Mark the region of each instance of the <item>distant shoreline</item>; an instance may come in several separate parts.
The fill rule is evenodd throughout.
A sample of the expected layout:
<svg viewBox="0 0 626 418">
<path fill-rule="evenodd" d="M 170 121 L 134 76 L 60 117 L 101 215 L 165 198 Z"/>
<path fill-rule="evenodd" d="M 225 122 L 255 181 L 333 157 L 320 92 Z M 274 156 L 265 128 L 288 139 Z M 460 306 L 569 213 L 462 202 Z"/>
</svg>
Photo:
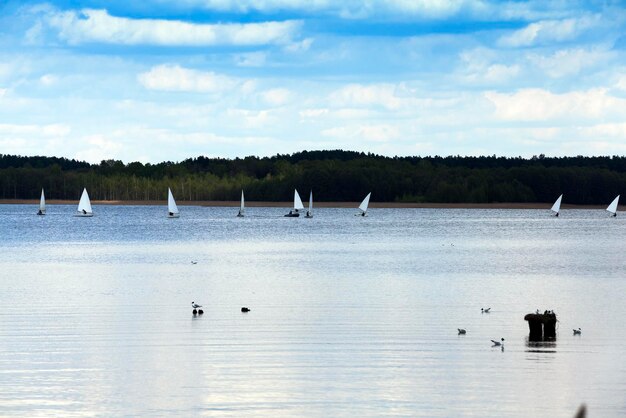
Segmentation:
<svg viewBox="0 0 626 418">
<path fill-rule="evenodd" d="M 410 203 L 388 202 L 370 202 L 369 208 L 429 208 L 452 209 L 542 209 L 549 210 L 553 203 Z M 104 201 L 92 200 L 92 205 L 158 206 L 166 206 L 168 202 L 148 200 Z M 236 207 L 240 206 L 240 201 L 177 201 L 178 206 L 228 207 Z M 321 208 L 357 208 L 360 202 L 314 202 L 314 207 Z M 281 207 L 288 208 L 292 207 L 292 202 L 246 201 L 246 207 Z M 0 199 L 0 204 L 27 204 L 38 205 L 40 199 Z M 561 209 L 605 209 L 603 205 L 570 205 L 564 204 Z M 79 200 L 60 200 L 50 199 L 45 202 L 50 205 L 77 205 Z"/>
</svg>

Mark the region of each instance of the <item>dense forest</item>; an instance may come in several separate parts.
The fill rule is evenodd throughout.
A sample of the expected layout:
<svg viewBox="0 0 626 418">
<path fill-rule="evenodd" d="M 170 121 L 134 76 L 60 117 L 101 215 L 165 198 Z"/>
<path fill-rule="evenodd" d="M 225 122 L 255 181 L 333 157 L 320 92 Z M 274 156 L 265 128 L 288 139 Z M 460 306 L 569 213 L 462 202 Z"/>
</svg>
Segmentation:
<svg viewBox="0 0 626 418">
<path fill-rule="evenodd" d="M 84 186 L 93 200 L 165 200 L 169 186 L 178 200 L 238 200 L 241 188 L 245 190 L 247 200 L 254 201 L 290 201 L 295 187 L 305 196 L 311 188 L 317 201 L 359 201 L 371 190 L 374 201 L 387 202 L 480 203 L 507 202 L 551 202 L 563 192 L 569 204 L 607 204 L 618 194 L 626 192 L 626 157 L 571 157 L 553 158 L 540 155 L 529 159 L 490 156 L 476 157 L 390 157 L 341 150 L 309 151 L 263 158 L 253 157 L 230 159 L 199 157 L 176 163 L 143 164 L 138 162 L 124 163 L 114 159 L 95 164 L 55 157 L 27 157 L 0 154 L 0 199 L 37 199 L 43 186 L 49 199 L 78 199 Z"/>
</svg>

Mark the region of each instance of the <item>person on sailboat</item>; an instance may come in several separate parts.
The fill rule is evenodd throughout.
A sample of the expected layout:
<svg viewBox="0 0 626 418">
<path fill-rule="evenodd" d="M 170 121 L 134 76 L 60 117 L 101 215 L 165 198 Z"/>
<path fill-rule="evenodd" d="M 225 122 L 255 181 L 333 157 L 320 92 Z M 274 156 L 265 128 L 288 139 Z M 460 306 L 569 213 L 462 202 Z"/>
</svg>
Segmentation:
<svg viewBox="0 0 626 418">
<path fill-rule="evenodd" d="M 84 214 L 88 214 L 87 213 L 85 209 L 82 209 L 82 213 Z"/>
<path fill-rule="evenodd" d="M 311 217 L 311 212 L 308 210 L 307 209 L 306 215 L 307 217 Z"/>
<path fill-rule="evenodd" d="M 37 213 L 37 215 L 43 215 L 43 213 L 40 208 Z"/>
<path fill-rule="evenodd" d="M 174 213 L 173 212 L 169 212 L 169 216 L 172 217 L 174 216 Z"/>
</svg>

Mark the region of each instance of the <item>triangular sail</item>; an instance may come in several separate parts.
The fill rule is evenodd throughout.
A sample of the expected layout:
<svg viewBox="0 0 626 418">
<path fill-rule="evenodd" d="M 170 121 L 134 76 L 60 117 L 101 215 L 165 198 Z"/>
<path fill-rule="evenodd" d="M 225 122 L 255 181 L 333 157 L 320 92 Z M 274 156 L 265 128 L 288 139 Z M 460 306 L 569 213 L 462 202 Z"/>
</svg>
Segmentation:
<svg viewBox="0 0 626 418">
<path fill-rule="evenodd" d="M 551 209 L 551 211 L 555 212 L 557 214 L 559 213 L 562 199 L 563 195 L 560 195 L 558 199 L 556 200 Z"/>
<path fill-rule="evenodd" d="M 178 214 L 179 212 L 172 193 L 170 188 L 168 188 L 168 212 L 174 214 Z"/>
<path fill-rule="evenodd" d="M 43 187 L 42 189 L 39 208 L 40 213 L 44 214 L 46 210 L 45 197 Z"/>
<path fill-rule="evenodd" d="M 364 199 L 360 205 L 359 204 L 359 209 L 364 213 L 367 211 L 371 195 L 371 191 Z"/>
<path fill-rule="evenodd" d="M 80 212 L 84 214 L 90 214 L 92 213 L 92 209 L 88 193 L 85 187 L 84 189 L 81 196 L 78 207 L 78 212 Z"/>
<path fill-rule="evenodd" d="M 294 208 L 296 211 L 301 210 L 305 209 L 304 208 L 302 201 L 297 191 L 298 190 L 294 190 Z"/>
<path fill-rule="evenodd" d="M 241 195 L 240 209 L 239 213 L 242 214 L 245 212 L 245 207 L 244 194 L 243 189 Z"/>
<path fill-rule="evenodd" d="M 313 203 L 313 199 L 312 190 L 310 193 L 309 205 L 308 210 L 309 214 L 312 214 Z"/>
<path fill-rule="evenodd" d="M 611 203 L 606 209 L 609 212 L 613 214 L 616 214 L 620 196 L 619 194 Z"/>
</svg>

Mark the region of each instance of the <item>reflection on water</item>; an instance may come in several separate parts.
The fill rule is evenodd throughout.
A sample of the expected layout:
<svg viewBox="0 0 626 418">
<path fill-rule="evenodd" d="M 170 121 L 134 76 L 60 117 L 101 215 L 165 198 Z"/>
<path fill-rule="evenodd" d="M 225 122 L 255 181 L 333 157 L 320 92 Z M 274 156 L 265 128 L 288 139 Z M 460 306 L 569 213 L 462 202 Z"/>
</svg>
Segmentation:
<svg viewBox="0 0 626 418">
<path fill-rule="evenodd" d="M 250 208 L 247 218 L 235 218 L 237 209 L 181 207 L 181 219 L 166 219 L 164 207 L 95 207 L 93 219 L 72 218 L 74 206 L 51 206 L 45 217 L 35 216 L 32 206 L 4 205 L 0 213 L 0 416 L 117 416 L 121 415 L 294 416 L 424 416 L 571 417 L 582 402 L 587 403 L 591 416 L 618 417 L 626 415 L 626 337 L 619 331 L 626 313 L 625 292 L 626 218 L 607 218 L 602 211 L 564 211 L 558 219 L 538 210 L 489 210 L 373 209 L 367 218 L 353 217 L 354 209 L 318 209 L 314 219 L 288 219 L 281 208 Z M 560 313 L 556 341 L 530 342 L 524 315 L 544 305 Z M 190 301 L 203 305 L 204 315 L 192 315 Z M 505 350 L 490 343 L 505 337 Z M 572 336 L 571 328 L 583 327 L 584 335 Z M 491 314 L 481 314 L 480 307 L 491 306 Z M 457 328 L 467 329 L 467 335 L 458 335 Z"/>
</svg>

